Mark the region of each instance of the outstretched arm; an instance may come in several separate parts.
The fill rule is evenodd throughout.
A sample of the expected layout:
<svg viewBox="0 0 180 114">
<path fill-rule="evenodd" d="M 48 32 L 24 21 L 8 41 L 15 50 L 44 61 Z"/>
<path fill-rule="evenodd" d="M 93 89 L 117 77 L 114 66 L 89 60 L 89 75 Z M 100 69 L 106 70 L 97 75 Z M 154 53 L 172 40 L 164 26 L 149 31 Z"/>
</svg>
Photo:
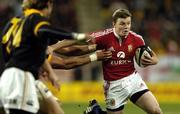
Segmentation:
<svg viewBox="0 0 180 114">
<path fill-rule="evenodd" d="M 50 47 L 52 51 L 55 51 L 65 47 L 71 46 L 75 44 L 77 44 L 78 41 L 76 40 L 69 40 L 65 39 L 65 40 L 60 41 L 54 44 L 49 46 L 49 49 Z"/>
<path fill-rule="evenodd" d="M 51 58 L 50 62 L 53 68 L 60 69 L 69 69 L 84 65 L 97 60 L 106 60 L 112 57 L 112 53 L 110 51 L 106 51 L 102 50 L 104 51 L 98 51 L 92 54 L 80 56 L 66 58 L 58 57 L 60 56 L 51 55 Z"/>
<path fill-rule="evenodd" d="M 49 46 L 48 48 L 48 52 L 52 52 L 51 53 L 55 52 L 62 55 L 66 55 L 70 56 L 79 55 L 86 54 L 92 52 L 96 50 L 96 44 L 88 45 L 81 45 L 77 43 L 80 43 L 76 40 L 64 40 L 60 41 L 57 43 Z"/>
<path fill-rule="evenodd" d="M 81 55 L 85 54 L 90 53 L 96 50 L 96 44 L 91 44 L 93 45 L 74 45 L 67 47 L 61 48 L 57 50 L 53 51 L 59 54 L 65 55 L 68 56 L 72 56 Z"/>
<path fill-rule="evenodd" d="M 39 27 L 38 24 L 35 28 L 34 33 L 37 37 L 45 38 L 56 39 L 60 40 L 67 39 L 82 40 L 86 41 L 87 40 L 92 38 L 88 35 L 84 33 L 81 33 L 69 32 L 62 29 L 58 29 L 53 27 L 49 24 L 47 23 L 48 24 Z"/>
</svg>

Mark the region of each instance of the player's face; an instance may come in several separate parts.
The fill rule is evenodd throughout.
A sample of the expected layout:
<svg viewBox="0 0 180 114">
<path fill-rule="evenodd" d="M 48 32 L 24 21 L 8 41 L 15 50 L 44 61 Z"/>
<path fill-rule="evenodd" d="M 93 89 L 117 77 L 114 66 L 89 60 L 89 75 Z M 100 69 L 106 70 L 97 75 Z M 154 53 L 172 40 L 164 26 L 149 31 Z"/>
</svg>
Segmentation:
<svg viewBox="0 0 180 114">
<path fill-rule="evenodd" d="M 113 23 L 113 25 L 115 29 L 116 34 L 117 34 L 121 37 L 123 38 L 127 36 L 131 28 L 131 17 L 126 17 L 128 18 L 119 18 L 116 20 L 117 21 Z"/>
</svg>

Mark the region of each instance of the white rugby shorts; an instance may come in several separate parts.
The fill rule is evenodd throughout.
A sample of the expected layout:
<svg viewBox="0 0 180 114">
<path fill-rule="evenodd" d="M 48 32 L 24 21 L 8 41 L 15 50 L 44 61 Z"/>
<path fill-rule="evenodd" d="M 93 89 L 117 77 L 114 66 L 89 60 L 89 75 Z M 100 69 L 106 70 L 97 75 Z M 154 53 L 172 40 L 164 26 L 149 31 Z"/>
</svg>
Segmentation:
<svg viewBox="0 0 180 114">
<path fill-rule="evenodd" d="M 1 76 L 0 81 L 0 100 L 5 110 L 8 111 L 8 109 L 18 109 L 30 112 L 31 113 L 37 113 L 37 112 L 39 109 L 39 103 L 37 97 L 36 89 L 35 84 L 35 80 L 32 74 L 32 73 L 13 67 L 6 69 Z"/>
<path fill-rule="evenodd" d="M 107 109 L 113 110 L 118 108 L 126 104 L 128 99 L 131 98 L 132 95 L 138 92 L 145 90 L 149 89 L 148 88 L 145 83 L 142 79 L 140 75 L 138 74 L 140 73 L 135 72 L 134 73 L 128 76 L 118 80 L 112 81 L 105 81 L 104 84 L 104 92 L 106 100 L 106 103 Z"/>
</svg>

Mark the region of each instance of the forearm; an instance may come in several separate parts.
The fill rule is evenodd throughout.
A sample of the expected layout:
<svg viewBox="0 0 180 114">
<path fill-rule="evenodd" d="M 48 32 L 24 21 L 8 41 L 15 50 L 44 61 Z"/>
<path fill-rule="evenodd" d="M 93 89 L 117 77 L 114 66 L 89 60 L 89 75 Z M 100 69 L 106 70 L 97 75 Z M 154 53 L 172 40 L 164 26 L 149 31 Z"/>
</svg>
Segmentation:
<svg viewBox="0 0 180 114">
<path fill-rule="evenodd" d="M 81 55 L 85 54 L 90 53 L 96 50 L 96 45 L 73 45 L 73 46 L 62 48 L 55 51 L 55 52 L 63 55 L 67 55 L 70 56 L 68 55 L 72 56 Z"/>
<path fill-rule="evenodd" d="M 52 55 L 50 56 L 51 58 L 50 62 L 53 67 L 53 68 L 60 69 L 69 69 L 79 66 L 83 66 L 81 65 L 87 64 L 94 61 L 101 60 L 106 60 L 112 57 L 112 55 L 111 51 L 106 51 L 101 50 L 97 51 L 88 55 L 78 56 L 74 57 L 64 58 L 58 56 Z"/>
<path fill-rule="evenodd" d="M 46 59 L 43 64 L 42 67 L 49 75 L 47 75 L 51 78 L 51 76 L 55 76 L 54 75 L 50 75 L 51 74 L 55 73 L 54 72 L 52 67 L 48 61 L 47 59 Z"/>
<path fill-rule="evenodd" d="M 73 57 L 61 59 L 60 57 L 54 56 L 52 59 L 51 64 L 53 68 L 58 69 L 71 69 L 76 67 L 81 66 L 85 64 L 87 64 L 91 62 L 89 57 L 87 56 L 83 56 Z"/>
<path fill-rule="evenodd" d="M 50 45 L 50 48 L 53 49 L 51 50 L 55 52 L 62 49 L 63 48 L 70 46 L 71 46 L 77 43 L 77 40 L 63 40 L 56 43 L 57 44 Z"/>
<path fill-rule="evenodd" d="M 66 69 L 69 69 L 77 67 L 90 63 L 91 61 L 89 57 L 90 56 L 83 56 L 85 57 L 81 56 L 79 57 L 70 58 L 70 59 L 66 61 Z"/>
<path fill-rule="evenodd" d="M 45 103 L 46 107 L 44 108 L 48 108 L 45 110 L 48 111 L 48 114 L 64 114 L 64 112 L 59 103 L 57 103 L 59 102 L 55 100 L 53 95 L 52 97 L 51 95 L 51 97 L 45 99 Z M 46 111 L 46 113 L 47 113 L 47 112 Z"/>
<path fill-rule="evenodd" d="M 99 60 L 101 58 L 98 58 L 98 56 L 96 52 L 93 53 L 88 55 L 78 56 L 72 58 L 68 58 L 70 59 L 65 61 L 66 63 L 66 67 L 69 68 L 73 68 L 87 64 L 91 62 Z"/>
<path fill-rule="evenodd" d="M 92 53 L 94 54 L 80 56 L 72 57 L 67 58 L 67 57 L 64 58 L 53 55 L 51 55 L 51 58 L 50 63 L 54 69 L 70 69 L 80 66 L 87 64 L 94 61 L 98 60 L 98 58 L 96 54 L 97 53 Z"/>
</svg>

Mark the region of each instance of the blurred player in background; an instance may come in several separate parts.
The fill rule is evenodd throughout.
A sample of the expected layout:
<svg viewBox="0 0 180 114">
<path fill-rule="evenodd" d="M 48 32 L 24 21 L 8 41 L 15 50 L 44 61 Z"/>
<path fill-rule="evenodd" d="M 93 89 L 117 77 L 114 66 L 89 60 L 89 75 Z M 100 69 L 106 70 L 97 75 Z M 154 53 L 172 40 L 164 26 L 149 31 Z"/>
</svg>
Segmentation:
<svg viewBox="0 0 180 114">
<path fill-rule="evenodd" d="M 91 38 L 85 34 L 81 33 L 73 33 L 67 32 L 63 30 L 55 29 L 53 27 L 50 23 L 47 18 L 50 14 L 53 6 L 53 0 L 25 0 L 23 6 L 23 11 L 22 15 L 12 18 L 7 25 L 3 31 L 3 34 L 1 40 L 3 51 L 4 58 L 6 63 L 5 68 L 1 76 L 0 83 L 0 100 L 7 114 L 28 114 L 37 113 L 39 107 L 39 103 L 37 97 L 35 86 L 35 81 L 38 77 L 39 68 L 43 65 L 43 68 L 46 69 L 49 75 L 52 82 L 56 82 L 56 76 L 50 67 L 49 63 L 45 60 L 46 54 L 46 49 L 52 39 L 56 39 L 61 40 L 65 38 L 70 39 L 83 40 Z"/>
<path fill-rule="evenodd" d="M 105 82 L 104 83 L 104 87 L 107 109 L 107 113 L 110 114 L 122 114 L 123 112 L 124 105 L 126 104 L 128 99 L 147 113 L 150 114 L 162 114 L 161 110 L 157 101 L 153 94 L 148 90 L 148 88 L 137 71 L 135 70 L 133 57 L 134 59 L 135 52 L 138 47 L 145 45 L 143 38 L 139 35 L 130 30 L 131 28 L 131 14 L 128 10 L 124 9 L 118 9 L 113 13 L 112 18 L 112 20 L 113 28 L 107 29 L 103 31 L 97 32 L 95 32 L 90 35 L 94 37 L 95 38 L 89 42 L 96 44 L 97 44 L 97 49 L 104 49 L 108 50 L 112 52 L 112 58 L 102 62 L 103 72 Z M 156 55 L 152 50 L 152 57 L 145 56 L 145 57 L 146 58 L 142 59 L 142 64 L 145 66 L 153 65 L 157 64 L 158 60 L 158 59 Z M 92 114 L 91 110 L 88 114 Z"/>
</svg>

